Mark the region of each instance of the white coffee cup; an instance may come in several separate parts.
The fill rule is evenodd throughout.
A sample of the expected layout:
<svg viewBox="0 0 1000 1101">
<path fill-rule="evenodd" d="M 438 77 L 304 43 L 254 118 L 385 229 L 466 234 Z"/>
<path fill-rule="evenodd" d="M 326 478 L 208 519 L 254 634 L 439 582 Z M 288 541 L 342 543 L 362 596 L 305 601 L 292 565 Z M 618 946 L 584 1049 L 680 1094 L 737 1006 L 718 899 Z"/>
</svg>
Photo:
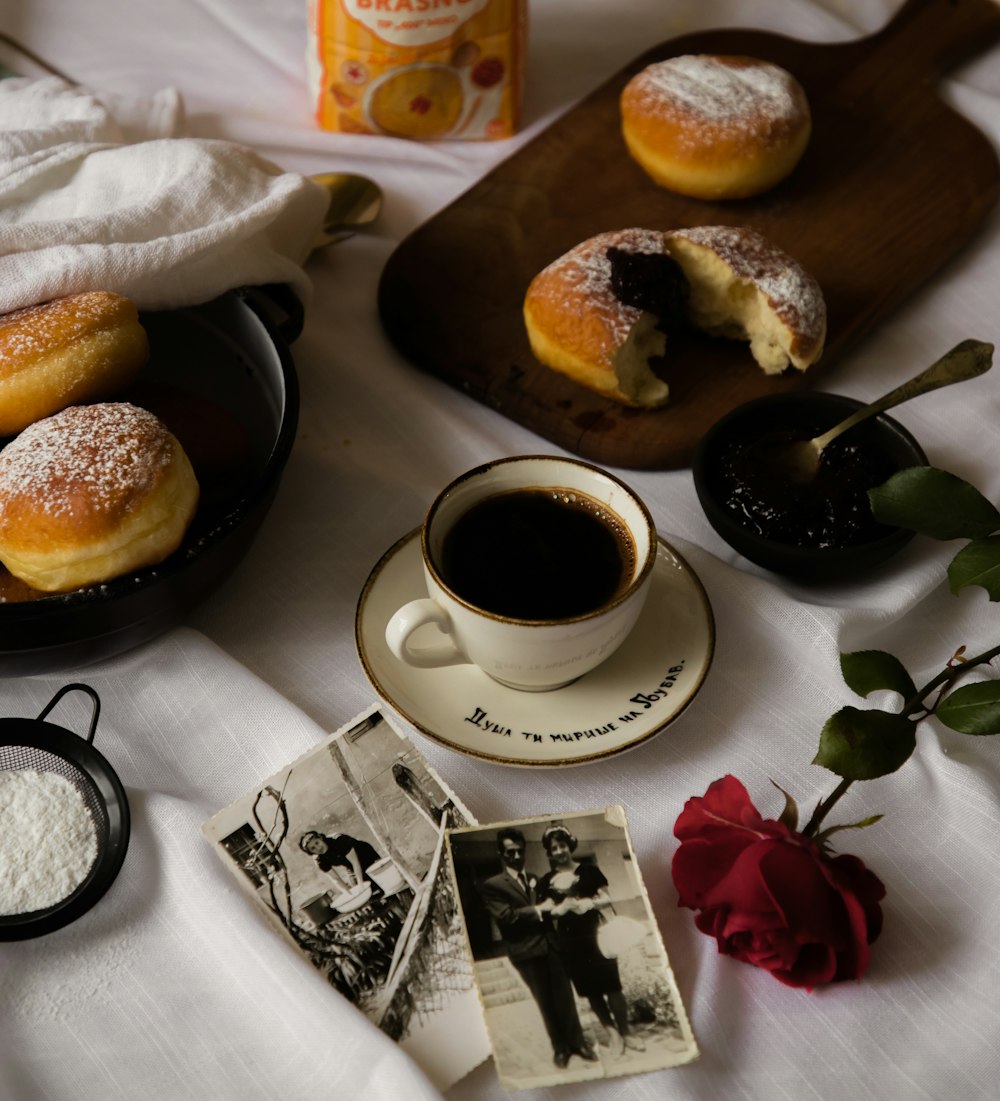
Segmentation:
<svg viewBox="0 0 1000 1101">
<path fill-rule="evenodd" d="M 633 627 L 643 607 L 652 578 L 657 544 L 655 525 L 646 506 L 621 480 L 583 461 L 539 455 L 499 459 L 466 472 L 446 487 L 431 504 L 421 529 L 422 561 L 428 596 L 411 601 L 396 611 L 386 626 L 386 641 L 392 653 L 401 661 L 420 669 L 473 663 L 497 681 L 519 690 L 542 691 L 564 686 L 596 667 L 618 648 Z M 441 574 L 443 542 L 458 519 L 483 500 L 513 491 L 540 488 L 586 498 L 627 534 L 635 550 L 617 593 L 593 610 L 561 619 L 516 618 L 475 606 L 456 592 Z"/>
</svg>

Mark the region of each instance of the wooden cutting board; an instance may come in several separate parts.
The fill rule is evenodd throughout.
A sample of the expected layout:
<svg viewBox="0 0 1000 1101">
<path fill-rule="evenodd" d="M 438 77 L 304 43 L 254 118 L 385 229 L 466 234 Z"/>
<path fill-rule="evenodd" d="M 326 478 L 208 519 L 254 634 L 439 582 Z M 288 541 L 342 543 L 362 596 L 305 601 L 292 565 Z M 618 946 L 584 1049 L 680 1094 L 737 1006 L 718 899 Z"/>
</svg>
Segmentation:
<svg viewBox="0 0 1000 1101">
<path fill-rule="evenodd" d="M 972 238 L 1000 195 L 998 155 L 983 133 L 941 101 L 937 82 L 950 68 L 1000 39 L 1000 5 L 992 0 L 908 0 L 889 25 L 870 37 L 839 44 L 814 44 L 754 30 L 719 30 L 673 39 L 639 57 L 402 242 L 387 262 L 379 288 L 379 315 L 392 342 L 413 363 L 560 446 L 596 463 L 634 469 L 670 469 L 686 466 L 702 433 L 729 409 L 765 393 L 817 385 L 826 370 Z M 604 230 L 633 226 L 661 229 L 711 224 L 751 225 L 800 261 L 820 281 L 829 311 L 825 356 L 808 372 L 764 377 L 744 344 L 699 336 L 671 340 L 669 355 L 652 365 L 671 387 L 670 404 L 656 412 L 625 409 L 540 366 L 532 356 L 520 317 L 525 288 L 537 271 L 579 242 Z M 793 174 L 770 193 L 747 201 L 709 202 L 677 196 L 653 184 L 627 154 L 619 132 L 618 96 L 627 79 L 652 62 L 688 53 L 744 54 L 772 61 L 794 73 L 807 91 L 813 114 L 812 142 Z M 925 351 L 928 363 L 955 340 L 951 332 Z"/>
</svg>

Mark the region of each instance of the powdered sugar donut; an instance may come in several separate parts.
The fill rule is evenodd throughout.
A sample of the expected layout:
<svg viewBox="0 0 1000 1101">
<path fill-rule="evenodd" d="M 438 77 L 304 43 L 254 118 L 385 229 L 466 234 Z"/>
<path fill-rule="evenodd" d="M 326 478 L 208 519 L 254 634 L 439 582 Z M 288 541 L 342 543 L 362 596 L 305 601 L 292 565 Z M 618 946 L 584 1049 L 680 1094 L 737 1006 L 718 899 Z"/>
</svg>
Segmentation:
<svg viewBox="0 0 1000 1101">
<path fill-rule="evenodd" d="M 623 293 L 622 280 L 634 284 L 625 266 L 637 262 L 652 270 L 639 290 L 656 292 L 657 284 L 669 297 L 670 287 L 664 287 L 676 265 L 666 254 L 662 231 L 632 228 L 601 233 L 575 246 L 538 273 L 529 286 L 522 311 L 531 348 L 539 362 L 622 404 L 648 408 L 664 405 L 668 397 L 668 386 L 652 372 L 648 358 L 664 354 L 667 335 L 658 325 L 664 309 L 646 293 L 644 298 Z M 677 269 L 677 287 L 683 284 Z"/>
<path fill-rule="evenodd" d="M 0 436 L 12 435 L 33 422 L 79 402 L 109 399 L 131 382 L 149 357 L 148 341 L 133 301 L 103 290 L 69 295 L 0 316 Z"/>
<path fill-rule="evenodd" d="M 127 403 L 105 403 L 87 406 L 75 406 L 30 425 L 0 452 L 0 560 L 14 576 L 36 589 L 48 592 L 67 591 L 114 578 L 128 571 L 158 563 L 177 548 L 194 515 L 199 493 L 195 474 L 179 442 L 152 413 Z"/>
<path fill-rule="evenodd" d="M 679 193 L 702 199 L 728 199 L 752 196 L 772 188 L 792 171 L 806 149 L 811 132 L 811 115 L 806 95 L 796 78 L 776 64 L 745 56 L 709 55 L 683 55 L 647 66 L 628 82 L 620 98 L 622 133 L 630 154 L 658 184 Z"/>
</svg>

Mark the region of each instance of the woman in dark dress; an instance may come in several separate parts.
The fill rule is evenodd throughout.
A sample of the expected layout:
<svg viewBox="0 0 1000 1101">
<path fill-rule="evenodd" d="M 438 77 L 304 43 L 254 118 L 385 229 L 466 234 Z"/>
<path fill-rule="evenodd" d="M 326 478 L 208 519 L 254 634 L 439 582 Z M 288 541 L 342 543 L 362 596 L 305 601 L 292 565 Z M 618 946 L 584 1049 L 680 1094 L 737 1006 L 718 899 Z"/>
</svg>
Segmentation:
<svg viewBox="0 0 1000 1101">
<path fill-rule="evenodd" d="M 300 848 L 314 857 L 320 869 L 334 876 L 348 889 L 365 881 L 371 882 L 373 893 L 381 895 L 381 889 L 368 873 L 369 867 L 380 859 L 379 853 L 367 842 L 342 833 L 327 835 L 314 831 L 309 831 L 300 838 Z"/>
<path fill-rule="evenodd" d="M 557 946 L 578 995 L 587 999 L 598 1018 L 607 1030 L 619 1054 L 625 1048 L 638 1051 L 645 1050 L 644 1044 L 630 1032 L 627 1003 L 623 994 L 617 962 L 604 956 L 598 946 L 598 931 L 604 920 L 601 911 L 612 904 L 607 891 L 608 881 L 596 863 L 580 864 L 573 857 L 578 841 L 563 824 L 555 824 L 543 832 L 542 843 L 549 857 L 550 871 L 539 880 L 536 891 L 539 900 L 549 900 L 552 906 L 547 908 L 555 923 Z"/>
</svg>

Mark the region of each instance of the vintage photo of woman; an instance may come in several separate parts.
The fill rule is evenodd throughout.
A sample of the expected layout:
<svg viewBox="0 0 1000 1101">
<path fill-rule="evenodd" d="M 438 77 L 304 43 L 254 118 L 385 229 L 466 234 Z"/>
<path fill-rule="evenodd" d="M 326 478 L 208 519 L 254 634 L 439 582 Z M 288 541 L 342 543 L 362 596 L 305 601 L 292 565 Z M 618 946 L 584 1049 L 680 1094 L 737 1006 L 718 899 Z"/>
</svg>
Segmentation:
<svg viewBox="0 0 1000 1101">
<path fill-rule="evenodd" d="M 476 1016 L 476 994 L 445 854 L 445 834 L 448 826 L 469 824 L 469 813 L 443 785 L 411 743 L 374 707 L 205 823 L 202 829 L 269 919 L 331 986 L 426 1066 L 438 1068 L 453 1082 L 489 1053 L 484 1031 Z M 450 1032 L 458 1041 L 452 1054 L 438 1051 L 441 1031 Z M 428 1050 L 420 1048 L 426 1032 Z"/>
<path fill-rule="evenodd" d="M 452 830 L 448 834 L 452 869 L 498 1074 L 506 1090 L 517 1090 L 586 1079 L 626 1075 L 683 1064 L 697 1058 L 698 1052 L 638 869 L 621 806 L 598 810 Z"/>
</svg>

